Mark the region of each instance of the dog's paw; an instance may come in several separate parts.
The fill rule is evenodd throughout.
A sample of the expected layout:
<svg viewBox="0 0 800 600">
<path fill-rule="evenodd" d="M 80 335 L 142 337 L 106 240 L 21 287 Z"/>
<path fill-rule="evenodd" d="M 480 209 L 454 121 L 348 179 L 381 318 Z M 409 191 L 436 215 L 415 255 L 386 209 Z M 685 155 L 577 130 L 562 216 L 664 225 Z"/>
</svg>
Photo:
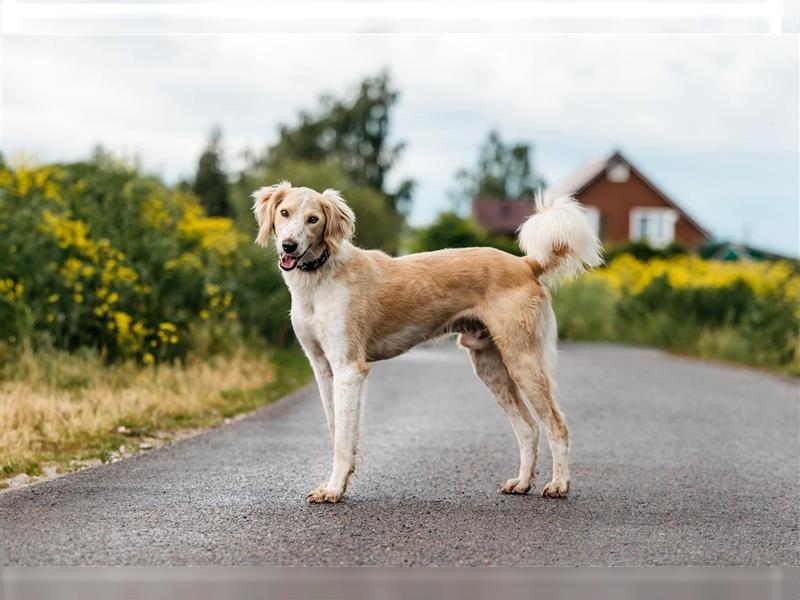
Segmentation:
<svg viewBox="0 0 800 600">
<path fill-rule="evenodd" d="M 543 489 L 542 496 L 550 498 L 562 498 L 567 496 L 569 489 L 569 481 L 561 481 L 553 480 L 546 485 Z"/>
<path fill-rule="evenodd" d="M 525 484 L 518 479 L 510 479 L 503 483 L 500 487 L 500 491 L 504 494 L 526 494 L 531 488 L 531 483 L 529 482 Z"/>
<path fill-rule="evenodd" d="M 337 503 L 341 498 L 342 494 L 329 489 L 324 486 L 319 486 L 309 493 L 306 498 L 311 503 Z"/>
</svg>

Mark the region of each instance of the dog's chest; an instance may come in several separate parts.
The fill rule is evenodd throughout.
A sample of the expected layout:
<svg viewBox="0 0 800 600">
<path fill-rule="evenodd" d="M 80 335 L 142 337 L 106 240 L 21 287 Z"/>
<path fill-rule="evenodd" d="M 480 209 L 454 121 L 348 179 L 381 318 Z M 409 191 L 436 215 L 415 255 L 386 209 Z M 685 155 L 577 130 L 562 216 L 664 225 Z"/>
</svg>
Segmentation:
<svg viewBox="0 0 800 600">
<path fill-rule="evenodd" d="M 344 331 L 348 310 L 348 297 L 347 289 L 342 283 L 328 281 L 316 286 L 291 286 L 290 290 L 292 297 L 291 320 L 297 335 L 311 336 L 320 341 L 340 336 Z"/>
</svg>

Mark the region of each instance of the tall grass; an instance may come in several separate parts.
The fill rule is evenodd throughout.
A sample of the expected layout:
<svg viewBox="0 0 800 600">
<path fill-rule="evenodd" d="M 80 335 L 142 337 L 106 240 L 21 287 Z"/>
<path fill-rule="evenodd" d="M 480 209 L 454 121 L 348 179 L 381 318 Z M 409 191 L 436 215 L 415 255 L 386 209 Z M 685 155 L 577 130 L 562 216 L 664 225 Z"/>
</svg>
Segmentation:
<svg viewBox="0 0 800 600">
<path fill-rule="evenodd" d="M 219 355 L 145 367 L 131 360 L 107 364 L 97 353 L 85 350 L 74 353 L 52 351 L 35 353 L 27 348 L 12 362 L 5 365 L 0 372 L 0 411 L 2 418 L 0 437 L 0 465 L 5 476 L 19 472 L 38 473 L 42 464 L 51 463 L 67 469 L 71 461 L 92 458 L 105 459 L 121 445 L 135 445 L 136 440 L 146 436 L 167 434 L 186 428 L 214 426 L 226 418 L 261 406 L 309 380 L 309 369 L 300 351 L 292 349 L 268 352 L 238 352 L 229 356 Z"/>
</svg>

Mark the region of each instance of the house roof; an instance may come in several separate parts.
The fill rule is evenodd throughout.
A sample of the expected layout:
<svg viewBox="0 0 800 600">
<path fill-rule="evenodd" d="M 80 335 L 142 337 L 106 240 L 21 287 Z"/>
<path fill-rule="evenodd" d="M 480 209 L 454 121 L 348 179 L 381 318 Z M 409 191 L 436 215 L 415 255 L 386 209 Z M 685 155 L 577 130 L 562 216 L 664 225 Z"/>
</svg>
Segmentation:
<svg viewBox="0 0 800 600">
<path fill-rule="evenodd" d="M 546 192 L 547 195 L 556 197 L 567 196 L 573 196 L 584 189 L 600 175 L 604 173 L 609 165 L 611 157 L 606 158 L 597 158 L 590 161 L 583 166 L 568 177 L 557 184 L 549 187 Z"/>
<path fill-rule="evenodd" d="M 679 206 L 640 171 L 619 151 L 615 151 L 606 158 L 595 159 L 586 164 L 570 176 L 561 182 L 547 189 L 546 195 L 559 197 L 567 195 L 576 197 L 606 173 L 609 167 L 620 163 L 624 164 L 670 206 L 706 237 L 710 237 L 710 233 L 692 218 Z"/>
<path fill-rule="evenodd" d="M 534 212 L 534 204 L 532 200 L 514 200 L 494 198 L 479 198 L 473 204 L 473 216 L 483 227 L 495 233 L 514 234 L 522 222 Z"/>
</svg>

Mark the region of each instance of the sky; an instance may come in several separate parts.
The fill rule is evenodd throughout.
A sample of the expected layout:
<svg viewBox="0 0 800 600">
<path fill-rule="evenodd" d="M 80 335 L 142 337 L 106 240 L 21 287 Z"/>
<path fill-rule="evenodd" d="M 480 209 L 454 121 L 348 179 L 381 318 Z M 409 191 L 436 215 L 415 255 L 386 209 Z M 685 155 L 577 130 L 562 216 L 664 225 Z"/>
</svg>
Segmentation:
<svg viewBox="0 0 800 600">
<path fill-rule="evenodd" d="M 720 35 L 375 35 L 263 35 L 173 36 L 7 36 L 3 41 L 2 151 L 10 158 L 22 154 L 40 162 L 84 159 L 98 143 L 116 152 L 138 157 L 144 167 L 171 182 L 191 175 L 213 124 L 222 127 L 229 168 L 238 168 L 243 149 L 262 149 L 276 139 L 277 124 L 293 122 L 299 109 L 313 109 L 320 93 L 349 94 L 361 78 L 387 68 L 401 96 L 392 117 L 392 138 L 408 145 L 389 182 L 412 176 L 418 183 L 411 220 L 417 226 L 431 221 L 439 211 L 449 209 L 455 170 L 475 164 L 478 147 L 490 128 L 497 128 L 506 140 L 533 144 L 535 168 L 552 184 L 568 176 L 587 161 L 618 149 L 713 235 L 796 256 L 800 253 L 798 199 L 800 193 L 798 143 L 798 40 L 796 36 Z"/>
</svg>

